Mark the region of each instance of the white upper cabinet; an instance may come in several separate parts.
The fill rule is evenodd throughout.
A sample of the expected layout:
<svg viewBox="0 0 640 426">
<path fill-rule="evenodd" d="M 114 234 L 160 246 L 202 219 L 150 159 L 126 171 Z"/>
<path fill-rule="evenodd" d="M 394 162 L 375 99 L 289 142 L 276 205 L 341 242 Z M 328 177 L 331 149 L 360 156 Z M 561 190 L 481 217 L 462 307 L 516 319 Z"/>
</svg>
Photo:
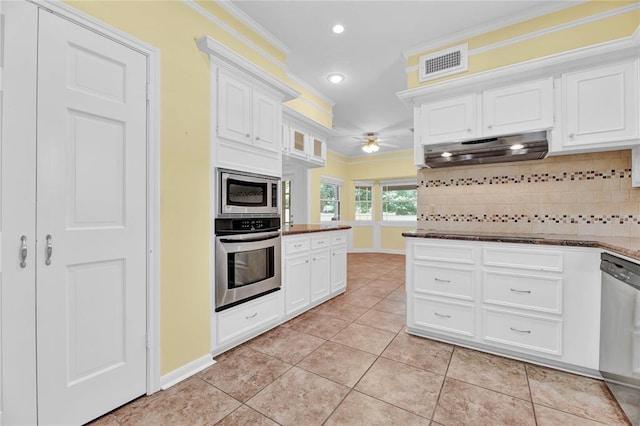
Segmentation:
<svg viewBox="0 0 640 426">
<path fill-rule="evenodd" d="M 285 106 L 283 112 L 283 133 L 287 142 L 283 147 L 283 160 L 294 162 L 307 168 L 311 168 L 325 165 L 327 152 L 326 142 L 332 130 Z"/>
<path fill-rule="evenodd" d="M 420 111 L 420 119 L 421 143 L 424 145 L 468 139 L 476 136 L 476 94 L 471 94 L 464 96 L 423 104 Z"/>
<path fill-rule="evenodd" d="M 576 72 L 562 74 L 562 111 L 563 115 L 562 128 L 556 135 L 562 144 L 554 150 L 578 150 L 586 148 L 609 148 L 629 146 L 629 142 L 636 143 L 639 136 L 638 59 L 628 62 Z"/>
<path fill-rule="evenodd" d="M 218 72 L 218 117 L 217 132 L 219 137 L 232 141 L 246 144 L 272 151 L 280 151 L 281 105 L 281 100 L 240 79 L 221 68 Z"/>
<path fill-rule="evenodd" d="M 481 132 L 483 136 L 491 136 L 504 135 L 529 131 L 544 130 L 553 127 L 553 78 L 542 80 L 484 91 L 482 95 L 483 101 L 483 128 Z"/>
<path fill-rule="evenodd" d="M 251 143 L 250 139 L 252 130 L 251 111 L 251 85 L 241 80 L 231 76 L 221 69 L 218 74 L 218 96 L 217 109 L 218 115 L 217 132 L 219 137 L 233 141 L 243 143 Z"/>
<path fill-rule="evenodd" d="M 253 93 L 253 132 L 254 144 L 259 147 L 273 151 L 280 151 L 281 105 L 280 100 L 266 94 L 254 88 Z"/>
</svg>

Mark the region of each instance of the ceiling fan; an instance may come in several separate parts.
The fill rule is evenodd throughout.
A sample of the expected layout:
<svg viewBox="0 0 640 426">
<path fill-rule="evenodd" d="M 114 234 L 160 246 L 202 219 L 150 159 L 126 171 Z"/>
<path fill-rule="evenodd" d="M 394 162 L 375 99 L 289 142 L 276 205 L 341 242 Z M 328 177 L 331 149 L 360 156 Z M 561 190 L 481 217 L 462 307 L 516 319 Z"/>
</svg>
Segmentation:
<svg viewBox="0 0 640 426">
<path fill-rule="evenodd" d="M 378 136 L 378 134 L 374 132 L 368 132 L 363 134 L 363 138 L 356 138 L 362 141 L 362 150 L 367 153 L 373 153 L 378 151 L 380 147 L 378 143 L 382 140 Z"/>
</svg>

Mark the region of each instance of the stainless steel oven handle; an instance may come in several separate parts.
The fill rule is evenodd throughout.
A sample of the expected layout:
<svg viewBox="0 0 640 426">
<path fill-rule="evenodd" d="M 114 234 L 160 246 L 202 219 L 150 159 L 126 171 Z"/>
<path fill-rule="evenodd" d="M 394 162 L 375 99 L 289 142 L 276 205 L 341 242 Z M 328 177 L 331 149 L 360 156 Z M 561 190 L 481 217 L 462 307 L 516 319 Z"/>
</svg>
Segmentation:
<svg viewBox="0 0 640 426">
<path fill-rule="evenodd" d="M 257 237 L 256 234 L 247 234 L 235 235 L 231 237 L 228 236 L 220 239 L 220 243 L 233 243 L 237 242 L 246 243 L 263 241 L 280 237 L 280 232 L 273 232 L 271 233 L 261 234 Z"/>
</svg>

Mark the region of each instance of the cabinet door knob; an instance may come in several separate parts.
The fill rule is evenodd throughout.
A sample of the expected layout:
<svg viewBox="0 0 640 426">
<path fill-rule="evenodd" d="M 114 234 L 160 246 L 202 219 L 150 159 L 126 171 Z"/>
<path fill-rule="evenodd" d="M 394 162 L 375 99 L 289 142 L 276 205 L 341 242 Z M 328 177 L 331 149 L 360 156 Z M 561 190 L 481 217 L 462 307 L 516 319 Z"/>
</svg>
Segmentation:
<svg viewBox="0 0 640 426">
<path fill-rule="evenodd" d="M 488 127 L 490 130 L 492 128 L 492 124 L 489 124 Z"/>
<path fill-rule="evenodd" d="M 569 138 L 574 138 L 575 136 L 575 134 L 574 133 L 570 133 L 569 136 Z"/>
<path fill-rule="evenodd" d="M 255 137 L 256 140 L 260 140 L 260 137 L 258 136 Z"/>
<path fill-rule="evenodd" d="M 467 128 L 467 132 L 471 132 L 471 128 Z"/>
<path fill-rule="evenodd" d="M 248 133 L 244 135 L 246 136 L 245 137 L 249 138 L 250 136 L 250 134 Z"/>
</svg>

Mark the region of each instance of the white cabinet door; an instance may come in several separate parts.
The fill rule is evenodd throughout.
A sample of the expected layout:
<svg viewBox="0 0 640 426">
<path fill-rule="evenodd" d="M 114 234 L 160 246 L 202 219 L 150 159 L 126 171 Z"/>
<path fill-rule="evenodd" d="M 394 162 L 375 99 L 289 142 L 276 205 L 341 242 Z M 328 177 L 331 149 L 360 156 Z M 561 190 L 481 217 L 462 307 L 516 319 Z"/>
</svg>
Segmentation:
<svg viewBox="0 0 640 426">
<path fill-rule="evenodd" d="M 488 136 L 547 129 L 553 127 L 553 78 L 489 90 L 483 92 L 483 135 Z"/>
<path fill-rule="evenodd" d="M 631 163 L 632 171 L 632 187 L 640 187 L 640 147 L 636 146 L 632 150 L 632 159 L 631 157 L 632 165 Z"/>
<path fill-rule="evenodd" d="M 310 136 L 310 160 L 321 165 L 325 165 L 326 161 L 326 141 L 316 136 Z"/>
<path fill-rule="evenodd" d="M 584 71 L 563 74 L 562 79 L 564 130 L 562 134 L 563 146 L 570 147 L 603 143 L 614 143 L 639 137 L 638 78 L 638 61 L 636 61 Z"/>
<path fill-rule="evenodd" d="M 281 118 L 281 110 L 280 101 L 254 88 L 253 93 L 253 131 L 254 145 L 261 148 L 273 151 L 280 151 L 280 143 L 279 139 Z"/>
<path fill-rule="evenodd" d="M 286 258 L 285 273 L 285 286 L 286 315 L 302 311 L 310 302 L 310 261 L 308 252 L 303 254 L 295 256 L 290 256 Z"/>
<path fill-rule="evenodd" d="M 306 132 L 293 126 L 290 126 L 289 141 L 289 153 L 294 156 L 305 159 L 309 158 L 308 157 L 308 148 L 309 140 L 308 136 Z"/>
<path fill-rule="evenodd" d="M 471 138 L 476 136 L 476 95 L 473 94 L 464 96 L 421 105 L 421 143 L 425 145 Z"/>
<path fill-rule="evenodd" d="M 250 144 L 251 142 L 252 123 L 251 118 L 251 85 L 230 75 L 221 68 L 218 72 L 218 80 L 217 84 L 218 92 L 217 96 L 218 104 L 218 115 L 217 132 L 218 136 L 232 141 Z"/>
<path fill-rule="evenodd" d="M 314 302 L 328 296 L 330 292 L 330 275 L 329 271 L 331 267 L 330 260 L 330 253 L 328 248 L 323 250 L 316 250 L 311 252 L 311 268 L 310 272 L 311 274 L 310 278 L 311 288 L 311 302 Z"/>
<path fill-rule="evenodd" d="M 347 277 L 347 262 L 346 245 L 340 245 L 331 248 L 331 292 L 334 293 L 346 288 L 347 282 L 346 275 Z"/>
</svg>

